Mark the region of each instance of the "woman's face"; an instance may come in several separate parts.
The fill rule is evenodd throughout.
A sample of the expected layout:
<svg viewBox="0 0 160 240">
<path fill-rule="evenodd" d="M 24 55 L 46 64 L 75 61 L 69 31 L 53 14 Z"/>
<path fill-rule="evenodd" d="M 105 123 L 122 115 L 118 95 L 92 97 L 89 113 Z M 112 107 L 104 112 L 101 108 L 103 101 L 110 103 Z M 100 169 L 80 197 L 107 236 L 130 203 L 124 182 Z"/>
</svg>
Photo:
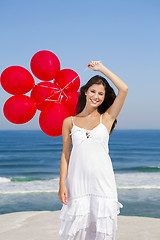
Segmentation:
<svg viewBox="0 0 160 240">
<path fill-rule="evenodd" d="M 103 85 L 101 84 L 92 84 L 94 85 L 90 86 L 85 94 L 86 96 L 86 103 L 96 107 L 100 106 L 104 100 L 105 96 L 105 89 Z"/>
</svg>

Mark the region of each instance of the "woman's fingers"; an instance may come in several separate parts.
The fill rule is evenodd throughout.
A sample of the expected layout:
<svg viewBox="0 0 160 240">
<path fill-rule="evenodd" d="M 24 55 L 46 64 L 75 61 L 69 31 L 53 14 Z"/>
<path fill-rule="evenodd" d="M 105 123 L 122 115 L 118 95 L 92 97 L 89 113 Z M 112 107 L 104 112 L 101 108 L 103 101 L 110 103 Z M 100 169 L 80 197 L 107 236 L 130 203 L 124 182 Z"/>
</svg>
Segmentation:
<svg viewBox="0 0 160 240">
<path fill-rule="evenodd" d="M 65 200 L 67 199 L 65 198 L 63 194 L 60 198 L 61 202 L 65 204 L 69 202 Z"/>
<path fill-rule="evenodd" d="M 89 67 L 94 67 L 94 65 L 91 61 L 89 64 L 86 65 Z"/>
<path fill-rule="evenodd" d="M 91 66 L 94 66 L 95 64 L 94 60 L 93 62 L 92 60 L 90 63 Z"/>
<path fill-rule="evenodd" d="M 93 67 L 99 63 L 99 61 L 91 61 L 88 65 L 87 63 L 88 68 L 89 66 Z"/>
<path fill-rule="evenodd" d="M 67 197 L 67 193 L 65 191 L 63 199 L 64 197 L 63 202 L 65 204 L 69 203 L 68 202 Z"/>
<path fill-rule="evenodd" d="M 66 192 L 62 193 L 59 192 L 58 194 L 59 198 L 62 203 L 67 204 L 68 202 L 67 197 L 67 193 Z"/>
<path fill-rule="evenodd" d="M 91 61 L 88 65 L 87 63 L 87 67 L 91 68 L 93 71 L 100 71 L 100 70 L 102 66 L 102 65 L 101 61 Z"/>
</svg>

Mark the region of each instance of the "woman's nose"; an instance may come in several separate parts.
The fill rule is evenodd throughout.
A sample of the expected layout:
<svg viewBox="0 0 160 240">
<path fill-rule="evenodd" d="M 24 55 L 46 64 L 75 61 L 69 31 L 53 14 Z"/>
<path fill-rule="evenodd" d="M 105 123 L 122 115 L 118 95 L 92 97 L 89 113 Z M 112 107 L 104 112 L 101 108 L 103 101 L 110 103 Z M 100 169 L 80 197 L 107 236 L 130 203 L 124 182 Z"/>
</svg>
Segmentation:
<svg viewBox="0 0 160 240">
<path fill-rule="evenodd" d="M 94 97 L 94 99 L 98 99 L 98 94 L 95 94 Z"/>
</svg>

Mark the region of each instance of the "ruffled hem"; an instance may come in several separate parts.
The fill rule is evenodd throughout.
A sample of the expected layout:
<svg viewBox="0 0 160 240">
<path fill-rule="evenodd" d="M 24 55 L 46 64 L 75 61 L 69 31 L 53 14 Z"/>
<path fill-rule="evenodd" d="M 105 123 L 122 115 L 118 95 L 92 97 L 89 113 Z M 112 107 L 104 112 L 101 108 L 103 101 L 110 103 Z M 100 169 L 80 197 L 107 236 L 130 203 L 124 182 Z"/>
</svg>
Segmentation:
<svg viewBox="0 0 160 240">
<path fill-rule="evenodd" d="M 99 240 L 103 239 L 110 239 L 106 236 L 113 235 L 117 228 L 117 216 L 120 212 L 120 208 L 124 206 L 115 199 L 109 198 L 105 196 L 101 196 L 92 194 L 88 194 L 83 196 L 72 199 L 68 199 L 68 205 L 63 204 L 63 206 L 60 212 L 59 217 L 61 221 L 59 232 L 59 234 L 62 238 L 60 239 L 67 240 L 73 240 L 75 236 L 80 230 L 89 228 L 91 224 L 95 224 L 95 232 L 102 237 L 94 238 Z"/>
</svg>

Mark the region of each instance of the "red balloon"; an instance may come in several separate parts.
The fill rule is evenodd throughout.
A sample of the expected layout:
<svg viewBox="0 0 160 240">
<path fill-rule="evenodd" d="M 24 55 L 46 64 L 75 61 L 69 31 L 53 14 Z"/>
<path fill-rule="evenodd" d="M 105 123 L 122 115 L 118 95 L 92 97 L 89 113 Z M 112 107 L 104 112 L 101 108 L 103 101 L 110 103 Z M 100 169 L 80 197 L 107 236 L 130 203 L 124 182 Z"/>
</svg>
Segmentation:
<svg viewBox="0 0 160 240">
<path fill-rule="evenodd" d="M 70 116 L 70 115 L 66 107 L 60 102 L 50 102 L 52 103 L 48 104 L 47 105 L 42 111 L 40 115 L 39 120 L 40 127 L 44 133 L 50 136 L 52 136 L 54 137 L 62 135 L 62 127 L 63 121 L 65 118 Z"/>
<path fill-rule="evenodd" d="M 61 101 L 67 108 L 72 116 L 76 115 L 76 107 L 78 100 L 79 92 L 70 92 L 66 94 L 68 95 L 66 96 L 64 95 Z"/>
<path fill-rule="evenodd" d="M 37 109 L 41 110 L 50 102 L 49 99 L 52 100 L 59 100 L 61 99 L 60 94 L 61 94 L 60 90 L 56 84 L 49 82 L 42 82 L 35 85 L 35 86 L 31 92 L 31 97 L 36 103 Z M 44 100 L 48 98 L 49 98 L 48 101 L 46 101 Z"/>
<path fill-rule="evenodd" d="M 70 69 L 64 69 L 62 70 L 57 74 L 54 82 L 63 89 L 64 87 L 64 92 L 77 91 L 79 89 L 80 85 L 80 79 L 77 73 L 74 71 Z M 73 80 L 75 81 L 72 81 Z"/>
<path fill-rule="evenodd" d="M 22 67 L 18 66 L 12 66 L 7 68 L 2 72 L 1 77 L 1 84 L 4 90 L 9 93 L 15 95 L 24 94 L 28 92 L 34 87 L 35 83 L 34 79 L 30 73 L 29 71 Z"/>
<path fill-rule="evenodd" d="M 31 120 L 34 116 L 36 112 L 36 103 L 29 97 L 25 95 L 17 95 L 9 98 L 5 103 L 3 108 L 3 112 L 8 121 L 9 121 L 16 124 L 22 124 L 27 122 Z"/>
<path fill-rule="evenodd" d="M 60 62 L 57 56 L 53 53 L 49 51 L 45 50 L 37 52 L 33 57 L 32 57 L 30 65 L 33 73 L 38 79 L 46 81 L 49 81 L 54 79 L 56 75 L 60 70 Z"/>
</svg>

